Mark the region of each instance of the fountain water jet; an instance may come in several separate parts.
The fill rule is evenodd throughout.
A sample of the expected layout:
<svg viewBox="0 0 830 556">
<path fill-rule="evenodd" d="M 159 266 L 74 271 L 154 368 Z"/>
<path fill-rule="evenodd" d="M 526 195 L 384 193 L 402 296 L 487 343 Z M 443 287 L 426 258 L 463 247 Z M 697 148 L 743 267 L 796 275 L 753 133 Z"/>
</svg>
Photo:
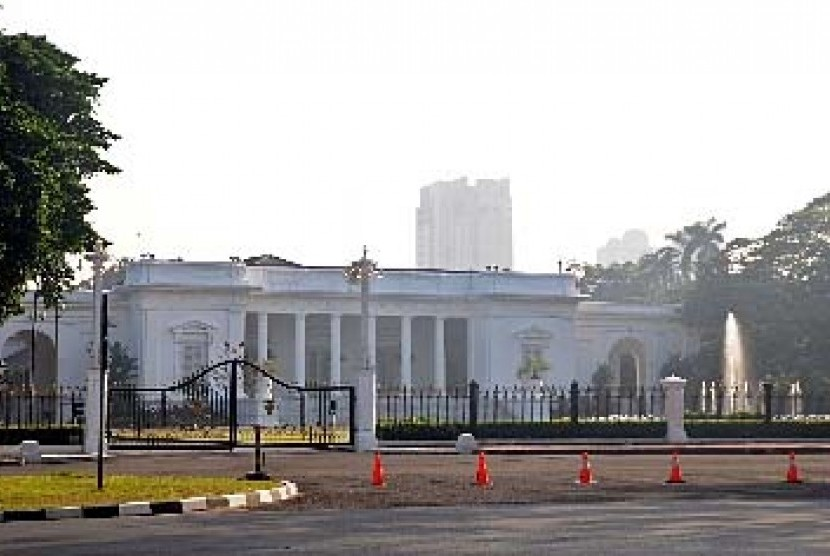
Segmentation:
<svg viewBox="0 0 830 556">
<path fill-rule="evenodd" d="M 731 413 L 747 410 L 748 388 L 745 357 L 740 326 L 734 314 L 731 310 L 727 316 L 724 334 L 722 380 L 725 392 L 725 413 Z"/>
</svg>

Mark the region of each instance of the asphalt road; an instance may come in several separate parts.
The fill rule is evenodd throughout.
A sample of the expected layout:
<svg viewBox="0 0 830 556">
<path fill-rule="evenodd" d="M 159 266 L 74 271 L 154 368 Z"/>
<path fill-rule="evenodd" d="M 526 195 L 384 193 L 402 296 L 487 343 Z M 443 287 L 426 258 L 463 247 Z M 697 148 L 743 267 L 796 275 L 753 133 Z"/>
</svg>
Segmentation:
<svg viewBox="0 0 830 556">
<path fill-rule="evenodd" d="M 310 511 L 306 512 L 235 511 L 177 516 L 0 524 L 0 553 L 17 555 L 180 554 L 255 554 L 288 553 L 325 554 L 614 554 L 830 554 L 830 502 L 826 499 L 794 500 L 758 499 L 686 499 L 670 498 L 611 503 L 487 505 L 483 506 Z"/>
</svg>

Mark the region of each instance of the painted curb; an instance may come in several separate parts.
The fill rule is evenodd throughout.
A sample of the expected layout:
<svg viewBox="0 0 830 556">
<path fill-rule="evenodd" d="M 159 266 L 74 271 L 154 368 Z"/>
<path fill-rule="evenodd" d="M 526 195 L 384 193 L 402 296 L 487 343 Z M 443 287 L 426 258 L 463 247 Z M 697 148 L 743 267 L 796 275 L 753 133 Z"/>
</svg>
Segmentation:
<svg viewBox="0 0 830 556">
<path fill-rule="evenodd" d="M 238 508 L 243 508 L 247 506 L 247 498 L 246 494 L 231 494 L 222 496 L 228 501 L 228 507 L 233 509 Z"/>
<path fill-rule="evenodd" d="M 119 504 L 119 516 L 148 516 L 153 515 L 151 504 L 147 502 L 131 502 Z"/>
<path fill-rule="evenodd" d="M 207 497 L 194 497 L 181 500 L 183 513 L 188 513 L 208 510 Z"/>
<path fill-rule="evenodd" d="M 194 497 L 176 500 L 152 502 L 140 501 L 117 504 L 74 507 L 64 507 L 12 510 L 0 511 L 0 523 L 19 521 L 37 521 L 85 518 L 102 519 L 118 517 L 130 517 L 177 514 L 205 511 L 216 509 L 245 509 L 287 500 L 300 494 L 296 484 L 290 481 L 282 481 L 281 486 L 273 488 L 234 494 Z"/>
<path fill-rule="evenodd" d="M 76 518 L 80 518 L 83 516 L 81 507 L 58 507 L 54 508 L 46 508 L 46 520 L 54 520 Z"/>
</svg>

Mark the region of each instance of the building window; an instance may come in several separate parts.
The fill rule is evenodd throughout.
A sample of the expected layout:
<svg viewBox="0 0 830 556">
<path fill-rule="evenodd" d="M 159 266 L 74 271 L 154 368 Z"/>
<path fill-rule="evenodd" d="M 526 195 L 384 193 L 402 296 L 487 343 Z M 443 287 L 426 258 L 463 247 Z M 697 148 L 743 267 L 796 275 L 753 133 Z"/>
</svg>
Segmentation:
<svg viewBox="0 0 830 556">
<path fill-rule="evenodd" d="M 176 371 L 176 375 L 180 378 L 187 378 L 207 366 L 209 362 L 209 354 L 213 339 L 213 334 L 215 327 L 204 323 L 191 321 L 175 327 L 171 329 L 174 347 Z"/>
<path fill-rule="evenodd" d="M 517 375 L 519 379 L 539 380 L 550 377 L 551 365 L 546 353 L 549 348 L 553 335 L 548 331 L 535 325 L 514 334 L 520 342 L 520 358 Z"/>
<path fill-rule="evenodd" d="M 179 359 L 180 363 L 179 374 L 184 377 L 192 375 L 197 371 L 207 366 L 208 360 L 208 338 L 206 334 L 196 335 L 195 334 L 183 340 L 179 345 L 180 349 L 180 354 Z"/>
</svg>

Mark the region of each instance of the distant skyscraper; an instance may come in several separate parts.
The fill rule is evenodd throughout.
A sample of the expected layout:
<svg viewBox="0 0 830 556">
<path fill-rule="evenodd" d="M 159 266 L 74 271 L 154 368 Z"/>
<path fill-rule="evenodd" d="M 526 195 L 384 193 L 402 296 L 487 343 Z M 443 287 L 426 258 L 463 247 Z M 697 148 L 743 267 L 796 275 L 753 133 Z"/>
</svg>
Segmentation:
<svg viewBox="0 0 830 556">
<path fill-rule="evenodd" d="M 613 238 L 608 241 L 605 246 L 601 247 L 597 250 L 597 263 L 601 265 L 606 266 L 617 263 L 634 262 L 638 261 L 642 256 L 651 251 L 648 240 L 647 234 L 641 230 L 636 229 L 632 229 L 625 232 L 621 238 Z"/>
<path fill-rule="evenodd" d="M 420 205 L 417 209 L 416 250 L 418 267 L 464 270 L 472 269 L 482 270 L 487 266 L 497 266 L 501 268 L 512 268 L 512 208 L 509 179 L 480 179 L 470 186 L 466 177 L 454 181 L 438 182 L 420 189 Z"/>
</svg>

